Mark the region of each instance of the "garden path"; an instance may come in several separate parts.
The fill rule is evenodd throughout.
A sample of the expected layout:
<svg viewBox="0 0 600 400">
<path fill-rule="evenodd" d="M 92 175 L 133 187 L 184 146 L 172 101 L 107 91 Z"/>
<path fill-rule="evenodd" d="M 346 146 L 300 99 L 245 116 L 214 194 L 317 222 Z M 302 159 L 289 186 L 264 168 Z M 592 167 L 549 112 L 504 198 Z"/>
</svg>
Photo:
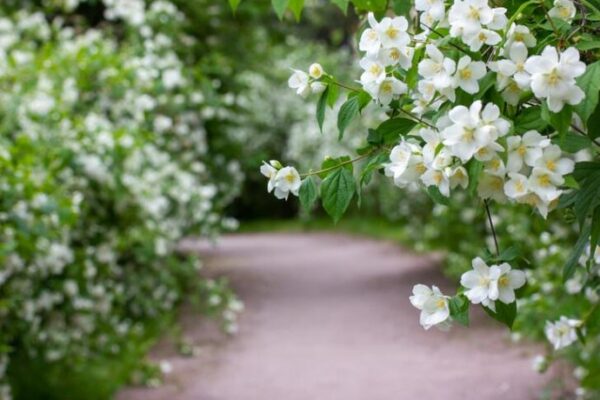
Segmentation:
<svg viewBox="0 0 600 400">
<path fill-rule="evenodd" d="M 200 355 L 189 358 L 178 356 L 171 345 L 162 342 L 153 352 L 152 358 L 169 360 L 174 370 L 159 389 L 131 388 L 119 393 L 118 400 L 456 400 L 471 399 L 488 400 L 524 400 L 536 398 L 550 377 L 533 373 L 530 362 L 536 347 L 509 345 L 506 331 L 478 312 L 472 314 L 472 328 L 455 327 L 446 334 L 435 329 L 425 332 L 418 323 L 418 312 L 407 300 L 415 283 L 437 284 L 440 288 L 450 290 L 451 286 L 442 276 L 434 258 L 414 255 L 391 243 L 334 234 L 271 234 L 241 234 L 225 236 L 215 248 L 204 242 L 190 241 L 185 244 L 186 249 L 202 252 L 207 263 L 207 271 L 227 275 L 247 307 L 241 318 L 239 334 L 230 338 L 224 337 L 191 312 L 185 312 L 182 322 L 185 335 L 200 346 Z"/>
</svg>

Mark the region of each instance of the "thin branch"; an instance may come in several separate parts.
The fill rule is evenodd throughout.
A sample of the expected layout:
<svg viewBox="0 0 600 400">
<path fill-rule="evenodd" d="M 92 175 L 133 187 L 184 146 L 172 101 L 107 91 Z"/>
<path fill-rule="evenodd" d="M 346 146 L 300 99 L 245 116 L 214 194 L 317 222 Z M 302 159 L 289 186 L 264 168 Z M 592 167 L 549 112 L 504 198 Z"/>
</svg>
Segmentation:
<svg viewBox="0 0 600 400">
<path fill-rule="evenodd" d="M 351 164 L 366 158 L 372 154 L 379 149 L 373 149 L 368 152 L 360 156 L 350 160 L 344 161 L 334 166 L 315 171 L 311 171 L 306 173 L 300 174 L 300 177 L 303 178 L 310 176 L 316 175 L 334 170 L 341 167 L 345 165 Z"/>
<path fill-rule="evenodd" d="M 498 241 L 495 229 L 493 222 L 488 199 L 484 199 L 484 203 L 489 223 L 493 237 L 496 253 L 497 256 L 500 256 L 500 253 Z"/>
<path fill-rule="evenodd" d="M 466 50 L 460 46 L 456 45 L 455 43 L 449 42 L 448 43 L 449 45 L 464 53 L 465 54 L 470 56 L 471 54 Z M 446 37 L 442 34 L 438 32 L 432 27 L 431 27 L 424 23 L 421 23 L 421 25 L 425 27 L 437 35 L 441 38 L 442 38 Z"/>
<path fill-rule="evenodd" d="M 573 130 L 581 135 L 589 138 L 588 134 L 584 131 L 580 129 L 580 128 L 573 124 L 571 124 L 571 127 Z M 599 139 L 589 139 L 595 144 L 600 147 L 600 142 L 597 140 Z"/>
<path fill-rule="evenodd" d="M 437 128 L 433 125 L 419 117 L 401 108 L 399 108 L 397 109 L 410 117 L 416 121 L 433 129 L 437 130 Z"/>
</svg>

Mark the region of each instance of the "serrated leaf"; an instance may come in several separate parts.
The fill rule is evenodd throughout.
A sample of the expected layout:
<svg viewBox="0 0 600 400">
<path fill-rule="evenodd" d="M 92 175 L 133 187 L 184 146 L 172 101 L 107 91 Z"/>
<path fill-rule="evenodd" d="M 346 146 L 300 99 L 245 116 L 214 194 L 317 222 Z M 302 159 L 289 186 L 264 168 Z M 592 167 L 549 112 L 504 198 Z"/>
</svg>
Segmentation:
<svg viewBox="0 0 600 400">
<path fill-rule="evenodd" d="M 560 147 L 564 151 L 568 153 L 576 153 L 579 151 L 590 147 L 592 143 L 588 137 L 576 134 L 572 132 L 567 132 L 566 134 L 552 138 L 552 142 Z"/>
<path fill-rule="evenodd" d="M 496 301 L 495 306 L 496 312 L 484 306 L 482 306 L 485 312 L 490 316 L 496 320 L 504 324 L 511 329 L 514 323 L 517 313 L 517 308 L 516 301 L 509 304 L 506 304 L 500 301 Z"/>
<path fill-rule="evenodd" d="M 346 211 L 356 191 L 356 184 L 352 172 L 345 168 L 339 168 L 325 178 L 321 184 L 321 195 L 323 207 L 328 214 L 337 222 Z"/>
<path fill-rule="evenodd" d="M 382 144 L 392 144 L 397 143 L 398 139 L 402 136 L 407 134 L 413 129 L 416 124 L 416 122 L 412 120 L 404 118 L 392 118 L 394 119 L 389 119 L 380 124 L 375 130 L 377 134 L 381 136 Z"/>
<path fill-rule="evenodd" d="M 590 235 L 590 249 L 596 249 L 600 238 L 600 207 L 596 207 L 592 214 L 591 228 Z"/>
<path fill-rule="evenodd" d="M 590 234 L 590 225 L 586 225 L 583 229 L 564 267 L 563 272 L 563 281 L 567 282 L 566 281 L 571 278 L 575 271 L 575 267 L 577 266 L 579 259 L 583 253 L 588 242 Z"/>
<path fill-rule="evenodd" d="M 288 0 L 271 0 L 271 3 L 274 10 L 276 14 L 280 20 L 282 19 L 286 9 L 288 5 Z"/>
<path fill-rule="evenodd" d="M 580 184 L 581 188 L 578 192 L 574 205 L 574 212 L 581 226 L 590 213 L 598 204 L 600 201 L 600 171 L 596 170 L 585 178 Z"/>
<path fill-rule="evenodd" d="M 591 40 L 593 41 L 581 41 L 577 43 L 575 47 L 580 50 L 583 51 L 587 51 L 595 49 L 600 48 L 600 41 L 596 40 Z"/>
<path fill-rule="evenodd" d="M 289 6 L 289 8 L 292 12 L 297 22 L 299 22 L 301 17 L 302 11 L 304 7 L 304 0 L 289 0 L 288 8 Z"/>
<path fill-rule="evenodd" d="M 307 211 L 311 211 L 318 196 L 318 189 L 314 179 L 311 175 L 303 180 L 301 186 L 299 190 L 299 198 L 301 206 Z"/>
<path fill-rule="evenodd" d="M 586 71 L 582 76 L 577 79 L 577 84 L 585 92 L 585 98 L 579 104 L 574 107 L 576 112 L 581 118 L 585 125 L 598 105 L 600 89 L 600 60 L 594 63 L 587 66 Z"/>
<path fill-rule="evenodd" d="M 349 170 L 351 173 L 353 170 L 353 165 L 350 161 L 352 159 L 348 156 L 340 156 L 342 157 L 334 158 L 328 157 L 322 162 L 321 166 L 321 170 L 328 170 L 320 173 L 319 176 L 322 180 L 328 175 L 334 171 L 338 167 L 342 167 Z"/>
<path fill-rule="evenodd" d="M 337 101 L 339 97 L 339 88 L 337 85 L 333 84 L 329 84 L 328 87 L 329 88 L 328 92 L 327 101 L 327 105 L 331 108 L 333 108 Z"/>
<path fill-rule="evenodd" d="M 326 106 L 327 100 L 329 93 L 330 86 L 326 86 L 328 87 L 323 92 L 320 97 L 317 103 L 316 110 L 316 117 L 321 134 L 322 132 L 322 127 L 324 122 L 325 116 Z"/>
<path fill-rule="evenodd" d="M 523 109 L 516 117 L 514 122 L 515 130 L 518 134 L 524 133 L 531 130 L 535 130 L 541 132 L 547 126 L 547 122 L 541 118 L 541 107 L 536 106 Z"/>
<path fill-rule="evenodd" d="M 341 140 L 347 127 L 350 123 L 359 113 L 359 100 L 358 96 L 354 96 L 347 99 L 345 103 L 342 105 L 338 114 L 337 127 L 338 125 L 339 134 L 338 139 Z"/>
</svg>

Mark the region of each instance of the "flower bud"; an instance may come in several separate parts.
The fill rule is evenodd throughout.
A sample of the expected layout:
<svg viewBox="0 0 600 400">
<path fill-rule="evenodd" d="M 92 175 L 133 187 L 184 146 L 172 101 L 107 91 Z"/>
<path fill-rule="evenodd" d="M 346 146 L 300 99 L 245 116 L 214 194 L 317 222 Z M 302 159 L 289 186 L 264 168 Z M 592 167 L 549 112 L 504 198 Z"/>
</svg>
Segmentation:
<svg viewBox="0 0 600 400">
<path fill-rule="evenodd" d="M 317 79 L 321 78 L 324 72 L 323 68 L 320 64 L 316 63 L 313 63 L 309 68 L 309 74 L 312 78 Z"/>
</svg>

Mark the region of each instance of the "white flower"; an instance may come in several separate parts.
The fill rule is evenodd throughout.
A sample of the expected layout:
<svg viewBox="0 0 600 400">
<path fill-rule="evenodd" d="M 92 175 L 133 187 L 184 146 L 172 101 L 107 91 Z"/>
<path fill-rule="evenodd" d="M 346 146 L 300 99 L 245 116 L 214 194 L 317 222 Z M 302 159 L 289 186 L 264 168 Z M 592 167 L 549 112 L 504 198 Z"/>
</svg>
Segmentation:
<svg viewBox="0 0 600 400">
<path fill-rule="evenodd" d="M 412 65 L 412 60 L 414 53 L 414 49 L 411 47 L 397 48 L 399 47 L 392 47 L 388 48 L 381 49 L 379 53 L 378 58 L 385 66 L 389 66 L 400 65 L 403 69 L 408 70 Z"/>
<path fill-rule="evenodd" d="M 482 30 L 465 35 L 464 42 L 470 46 L 470 51 L 479 51 L 484 44 L 486 45 L 493 46 L 501 42 L 501 36 L 497 33 L 491 30 L 485 29 L 480 29 Z"/>
<path fill-rule="evenodd" d="M 420 319 L 420 324 L 427 330 L 436 325 L 442 325 L 442 327 L 449 322 L 450 314 L 448 301 L 448 297 L 442 294 L 438 287 L 434 286 L 431 289 L 425 285 L 419 284 L 413 287 L 413 295 L 409 297 L 411 304 L 418 309 L 421 310 Z"/>
<path fill-rule="evenodd" d="M 450 99 L 454 99 L 453 81 L 452 76 L 456 69 L 456 64 L 454 60 L 444 57 L 443 53 L 434 45 L 429 44 L 426 48 L 426 54 L 428 58 L 423 59 L 418 66 L 418 71 L 421 76 L 432 83 L 434 88 Z"/>
<path fill-rule="evenodd" d="M 309 76 L 315 79 L 320 79 L 321 77 L 324 73 L 323 67 L 318 63 L 313 63 L 309 68 Z"/>
<path fill-rule="evenodd" d="M 424 174 L 420 178 L 427 188 L 428 187 L 433 186 L 437 187 L 442 195 L 449 197 L 450 193 L 450 182 L 449 177 L 445 174 L 443 170 L 440 170 L 432 168 L 428 168 Z"/>
<path fill-rule="evenodd" d="M 504 192 L 504 184 L 505 186 L 504 176 L 500 176 L 495 174 L 491 174 L 484 171 L 484 173 L 480 175 L 479 183 L 477 189 L 479 197 L 485 199 L 491 199 L 499 203 L 502 203 L 506 201 L 506 196 Z"/>
<path fill-rule="evenodd" d="M 548 145 L 543 151 L 540 157 L 537 158 L 534 163 L 533 167 L 543 168 L 552 173 L 557 175 L 556 180 L 560 182 L 558 185 L 563 184 L 562 176 L 566 175 L 572 172 L 575 164 L 573 160 L 566 158 L 561 158 L 562 152 L 559 146 L 555 145 Z"/>
<path fill-rule="evenodd" d="M 492 22 L 494 18 L 494 12 L 489 6 L 487 0 L 456 0 L 449 10 L 448 16 L 448 20 L 451 28 L 449 33 L 454 37 L 462 37 L 468 34 L 477 34 L 481 29 L 482 25 L 486 25 Z"/>
<path fill-rule="evenodd" d="M 561 177 L 551 172 L 544 168 L 534 168 L 528 180 L 530 190 L 534 193 L 544 202 L 551 202 L 557 199 L 562 192 L 556 188 L 565 181 Z"/>
<path fill-rule="evenodd" d="M 508 174 L 510 179 L 505 183 L 504 188 L 504 192 L 506 196 L 514 200 L 521 199 L 529 193 L 529 189 L 528 178 L 521 174 L 512 172 Z"/>
<path fill-rule="evenodd" d="M 562 315 L 559 320 L 554 322 L 546 321 L 545 332 L 547 338 L 556 350 L 569 346 L 577 340 L 577 335 L 576 330 L 581 324 L 581 320 L 570 319 Z"/>
<path fill-rule="evenodd" d="M 288 86 L 293 89 L 295 89 L 297 94 L 303 97 L 307 97 L 310 94 L 311 90 L 309 82 L 309 76 L 305 72 L 298 70 L 292 70 L 294 71 L 288 81 Z"/>
<path fill-rule="evenodd" d="M 420 154 L 418 154 L 420 148 L 414 144 L 404 141 L 401 142 L 401 143 L 393 148 L 390 154 L 390 163 L 386 164 L 384 171 L 386 175 L 393 178 L 394 184 L 400 187 L 404 187 L 414 182 L 426 171 L 426 167 Z"/>
<path fill-rule="evenodd" d="M 443 143 L 450 148 L 452 154 L 460 158 L 462 162 L 466 162 L 472 158 L 480 149 L 489 145 L 501 134 L 505 134 L 507 130 L 506 121 L 499 119 L 499 111 L 495 105 L 491 104 L 486 105 L 485 109 L 481 113 L 482 105 L 481 101 L 476 101 L 468 109 L 464 106 L 458 106 L 453 108 L 448 115 L 453 124 L 443 130 L 441 133 L 444 139 Z"/>
<path fill-rule="evenodd" d="M 323 92 L 327 87 L 327 85 L 325 83 L 321 82 L 312 82 L 310 85 L 311 92 L 315 94 L 319 94 Z"/>
<path fill-rule="evenodd" d="M 529 87 L 530 81 L 530 75 L 525 69 L 525 63 L 527 59 L 527 49 L 524 43 L 518 42 L 512 45 L 508 50 L 509 59 L 489 63 L 490 70 L 497 72 L 498 85 L 498 90 L 503 90 L 510 84 L 513 79 L 516 82 L 520 89 L 525 89 Z"/>
<path fill-rule="evenodd" d="M 522 136 L 512 136 L 507 139 L 507 150 L 508 154 L 507 165 L 507 170 L 514 172 L 520 172 L 524 164 L 528 166 L 533 167 L 538 159 L 543 156 L 543 148 L 550 144 L 550 139 L 543 136 L 536 131 L 532 130 L 527 132 Z"/>
<path fill-rule="evenodd" d="M 298 196 L 299 191 L 301 184 L 301 179 L 299 174 L 295 168 L 287 166 L 279 170 L 275 176 L 274 181 L 274 194 L 276 198 L 281 199 L 287 199 L 290 193 Z"/>
<path fill-rule="evenodd" d="M 261 164 L 260 170 L 261 174 L 262 174 L 269 179 L 268 184 L 268 190 L 269 194 L 274 188 L 275 182 L 275 176 L 277 175 L 277 171 L 278 171 L 274 166 L 265 162 L 264 161 L 262 166 Z"/>
<path fill-rule="evenodd" d="M 405 46 L 410 42 L 410 38 L 407 32 L 408 26 L 408 22 L 404 16 L 391 18 L 387 17 L 383 18 L 379 24 L 373 28 L 377 31 L 382 47 L 387 48 L 396 47 L 401 48 Z"/>
<path fill-rule="evenodd" d="M 360 67 L 365 71 L 361 74 L 360 80 L 363 85 L 367 85 L 374 82 L 374 83 L 379 84 L 386 78 L 386 74 L 385 67 L 379 60 L 368 57 L 364 57 L 366 58 L 361 59 L 359 63 Z"/>
<path fill-rule="evenodd" d="M 541 56 L 533 56 L 528 59 L 525 64 L 525 69 L 531 76 L 531 88 L 535 96 L 541 99 L 547 99 L 549 109 L 554 112 L 561 111 L 565 103 L 573 105 L 579 104 L 585 96 L 584 92 L 576 85 L 575 79 L 583 74 L 586 68 L 585 64 L 579 60 L 579 52 L 573 47 L 567 49 L 559 55 L 558 51 L 554 47 L 548 46 L 543 51 Z"/>
<path fill-rule="evenodd" d="M 468 289 L 464 295 L 474 304 L 481 304 L 491 309 L 495 310 L 494 301 L 498 299 L 499 294 L 498 280 L 502 271 L 496 266 L 489 266 L 480 258 L 478 257 L 472 260 L 472 264 L 473 270 L 465 272 L 461 277 L 461 285 Z"/>
<path fill-rule="evenodd" d="M 384 79 L 381 83 L 373 82 L 368 83 L 364 87 L 365 89 L 371 96 L 379 101 L 379 103 L 385 106 L 389 105 L 393 99 L 399 95 L 407 92 L 407 86 L 401 81 L 393 77 Z"/>
<path fill-rule="evenodd" d="M 436 21 L 440 21 L 444 18 L 445 12 L 444 0 L 415 0 L 415 9 L 418 11 L 422 11 L 429 15 L 434 23 Z"/>
<path fill-rule="evenodd" d="M 512 47 L 513 43 L 521 43 L 528 47 L 534 47 L 537 42 L 536 38 L 531 33 L 528 27 L 522 25 L 512 24 L 509 29 L 507 33 L 507 38 L 504 49 L 505 55 L 507 55 Z"/>
<path fill-rule="evenodd" d="M 554 0 L 553 7 L 549 10 L 548 15 L 553 18 L 561 19 L 567 22 L 571 22 L 574 17 L 576 13 L 576 8 L 571 0 Z"/>
<path fill-rule="evenodd" d="M 469 181 L 469 177 L 467 172 L 465 168 L 461 166 L 451 168 L 453 167 L 448 167 L 443 171 L 448 178 L 450 182 L 450 188 L 453 189 L 459 186 L 465 189 L 468 187 Z"/>
<path fill-rule="evenodd" d="M 368 13 L 368 20 L 370 27 L 364 30 L 361 36 L 359 43 L 359 50 L 366 52 L 371 55 L 376 55 L 379 50 L 381 46 L 381 40 L 377 27 L 378 29 L 379 24 L 376 20 L 372 12 Z"/>
<path fill-rule="evenodd" d="M 461 285 L 468 289 L 465 294 L 470 301 L 475 304 L 481 304 L 495 311 L 495 301 L 498 300 L 506 304 L 512 303 L 516 300 L 514 291 L 524 285 L 526 281 L 525 272 L 518 270 L 512 270 L 510 265 L 506 263 L 488 266 L 479 256 L 472 261 L 473 270 L 465 273 L 461 276 Z"/>
<path fill-rule="evenodd" d="M 515 294 L 515 290 L 520 288 L 526 284 L 526 274 L 522 271 L 512 269 L 508 263 L 503 263 L 498 266 L 500 272 L 500 276 L 498 279 L 498 300 L 506 304 L 513 303 L 516 299 Z"/>
<path fill-rule="evenodd" d="M 454 79 L 454 87 L 459 87 L 468 93 L 473 94 L 479 91 L 478 80 L 484 77 L 486 73 L 486 68 L 484 63 L 480 61 L 473 62 L 469 56 L 463 56 L 458 62 Z"/>
</svg>

